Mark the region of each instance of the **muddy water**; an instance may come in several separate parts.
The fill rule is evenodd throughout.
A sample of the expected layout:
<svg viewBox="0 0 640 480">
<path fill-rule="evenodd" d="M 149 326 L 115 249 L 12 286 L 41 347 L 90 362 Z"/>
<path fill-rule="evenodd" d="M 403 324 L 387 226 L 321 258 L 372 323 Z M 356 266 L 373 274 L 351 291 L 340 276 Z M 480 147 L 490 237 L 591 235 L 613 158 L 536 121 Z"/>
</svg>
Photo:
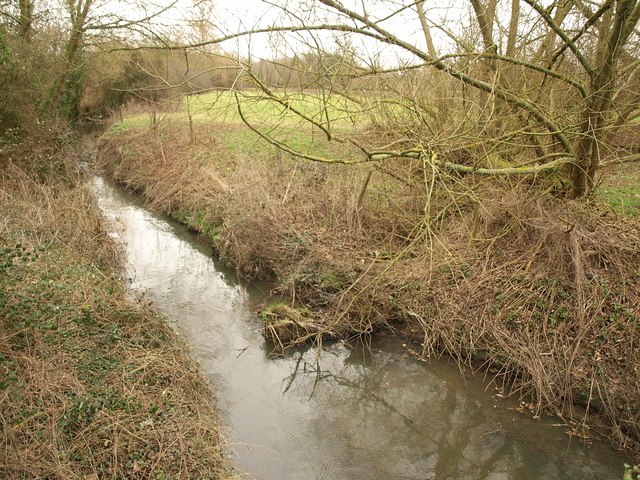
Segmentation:
<svg viewBox="0 0 640 480">
<path fill-rule="evenodd" d="M 178 224 L 147 212 L 133 196 L 97 178 L 94 185 L 113 234 L 126 246 L 127 271 L 134 289 L 145 293 L 175 324 L 176 331 L 185 337 L 216 392 L 237 467 L 249 477 L 267 480 L 303 479 L 621 479 L 624 458 L 599 442 L 586 446 L 571 438 L 550 419 L 537 420 L 516 411 L 517 403 L 496 398 L 480 379 L 460 373 L 455 366 L 439 361 L 421 363 L 405 353 L 395 338 L 376 339 L 371 352 L 337 343 L 326 347 L 318 357 L 312 349 L 296 350 L 284 358 L 272 357 L 260 334 L 254 306 L 266 297 L 266 289 L 242 284 L 212 260 L 211 249 Z"/>
</svg>

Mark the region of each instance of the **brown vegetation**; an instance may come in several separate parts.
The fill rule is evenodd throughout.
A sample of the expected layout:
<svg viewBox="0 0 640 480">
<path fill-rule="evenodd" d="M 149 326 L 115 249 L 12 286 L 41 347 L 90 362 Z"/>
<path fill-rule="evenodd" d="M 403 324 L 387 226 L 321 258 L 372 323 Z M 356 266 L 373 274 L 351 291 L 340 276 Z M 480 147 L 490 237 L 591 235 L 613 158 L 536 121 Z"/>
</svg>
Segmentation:
<svg viewBox="0 0 640 480">
<path fill-rule="evenodd" d="M 147 306 L 132 304 L 120 276 L 119 252 L 103 227 L 102 219 L 86 180 L 75 170 L 68 132 L 43 130 L 8 146 L 4 143 L 0 161 L 0 291 L 0 472 L 1 478 L 229 478 L 233 475 L 220 440 L 220 428 L 212 406 L 210 389 L 185 352 L 185 348 L 161 317 Z"/>
<path fill-rule="evenodd" d="M 450 13 L 423 2 L 363 2 L 352 9 L 340 1 L 320 0 L 299 11 L 294 4 L 281 5 L 277 22 L 266 14 L 250 30 L 226 32 L 213 22 L 211 4 L 197 2 L 185 30 L 154 25 L 166 7 L 108 12 L 98 0 L 68 0 L 52 11 L 45 2 L 5 2 L 0 8 L 0 92 L 1 203 L 10 214 L 0 226 L 3 333 L 0 365 L 7 377 L 2 415 L 3 433 L 2 473 L 17 476 L 68 476 L 75 472 L 145 478 L 151 475 L 198 476 L 220 462 L 217 435 L 201 381 L 192 374 L 166 328 L 148 311 L 125 304 L 123 289 L 113 277 L 112 250 L 79 175 L 70 171 L 62 149 L 70 138 L 59 130 L 47 132 L 48 141 L 17 148 L 14 126 L 38 128 L 46 117 L 62 123 L 83 113 L 91 116 L 109 111 L 122 121 L 121 105 L 129 99 L 151 115 L 153 131 L 115 134 L 103 143 L 102 163 L 114 178 L 143 193 L 151 205 L 178 218 L 209 237 L 222 257 L 247 278 L 270 278 L 292 306 L 271 306 L 262 312 L 266 333 L 280 346 L 330 335 L 361 338 L 383 329 L 406 332 L 422 345 L 421 356 L 449 354 L 465 365 L 483 366 L 515 391 L 533 397 L 537 411 L 552 411 L 571 421 L 577 435 L 601 423 L 618 445 L 639 451 L 638 325 L 640 278 L 638 225 L 600 205 L 588 205 L 606 173 L 637 160 L 639 1 L 567 2 L 472 0 Z M 162 103 L 166 95 L 222 87 L 235 89 L 238 115 L 250 130 L 212 122 L 187 108 L 188 123 L 164 128 L 161 112 L 176 112 L 184 102 Z M 224 42 L 255 36 L 283 48 L 260 61 L 221 50 Z M 250 87 L 256 92 L 248 102 L 265 114 L 251 116 L 236 93 Z M 398 62 L 369 52 L 368 44 L 400 54 Z M 51 358 L 62 366 L 51 370 Z"/>
<path fill-rule="evenodd" d="M 434 165 L 415 160 L 397 159 L 395 164 L 351 166 L 307 163 L 277 152 L 259 140 L 246 156 L 226 149 L 225 138 L 238 133 L 233 126 L 196 127 L 198 142 L 192 145 L 188 126 L 175 123 L 168 128 L 144 133 L 121 133 L 104 140 L 100 154 L 101 164 L 115 179 L 143 194 L 152 207 L 170 213 L 210 237 L 222 258 L 247 278 L 270 278 L 298 310 L 268 311 L 266 317 L 290 326 L 278 341 L 295 340 L 295 330 L 305 339 L 329 333 L 352 339 L 381 330 L 402 331 L 423 345 L 420 355 L 449 355 L 466 365 L 484 367 L 516 392 L 533 397 L 537 412 L 551 411 L 570 421 L 576 434 L 586 434 L 595 426 L 604 426 L 617 445 L 638 451 L 640 390 L 638 332 L 640 276 L 638 223 L 617 215 L 608 208 L 553 197 L 553 182 L 545 186 L 546 180 L 481 179 L 445 174 Z M 424 184 L 437 183 L 430 195 Z M 267 329 L 274 336 L 278 329 Z"/>
</svg>

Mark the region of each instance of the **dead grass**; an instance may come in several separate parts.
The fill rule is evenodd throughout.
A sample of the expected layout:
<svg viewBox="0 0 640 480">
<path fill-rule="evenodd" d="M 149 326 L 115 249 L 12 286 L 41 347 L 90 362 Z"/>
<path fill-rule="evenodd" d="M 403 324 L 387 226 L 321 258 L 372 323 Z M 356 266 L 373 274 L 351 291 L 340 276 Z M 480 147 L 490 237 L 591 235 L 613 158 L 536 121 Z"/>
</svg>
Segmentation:
<svg viewBox="0 0 640 480">
<path fill-rule="evenodd" d="M 185 353 L 185 348 L 159 316 L 148 307 L 132 304 L 120 279 L 119 253 L 103 228 L 99 211 L 83 179 L 67 163 L 73 152 L 62 143 L 54 147 L 44 138 L 31 150 L 28 142 L 9 150 L 0 159 L 0 210 L 4 211 L 0 226 L 0 403 L 0 478 L 231 478 L 234 474 L 224 455 L 219 426 L 208 386 Z M 54 172 L 44 162 L 38 175 L 33 173 L 33 165 L 25 155 L 38 151 L 57 156 Z"/>
<path fill-rule="evenodd" d="M 466 364 L 484 364 L 515 391 L 534 399 L 536 415 L 547 409 L 573 422 L 576 431 L 587 435 L 589 428 L 604 423 L 613 428 L 608 432 L 618 445 L 635 449 L 640 437 L 638 403 L 640 396 L 638 337 L 640 266 L 638 251 L 640 240 L 637 223 L 614 215 L 607 209 L 567 203 L 549 196 L 526 203 L 524 192 L 499 195 L 489 191 L 482 202 L 484 212 L 478 237 L 471 243 L 455 230 L 461 224 L 454 222 L 439 235 L 449 240 L 447 249 L 456 253 L 455 268 L 450 268 L 451 263 L 440 266 L 438 275 L 413 294 L 416 299 L 403 307 L 423 326 L 423 354 L 430 355 L 446 352 Z M 407 265 L 408 275 L 389 281 L 394 285 L 418 281 L 425 270 Z"/>
<path fill-rule="evenodd" d="M 640 238 L 637 220 L 623 218 L 607 208 L 570 202 L 552 196 L 545 179 L 518 183 L 477 182 L 473 177 L 452 177 L 416 162 L 403 160 L 356 167 L 302 163 L 256 142 L 251 154 L 228 149 L 224 141 L 231 127 L 211 125 L 196 127 L 194 145 L 187 127 L 176 124 L 169 129 L 146 133 L 126 132 L 108 138 L 101 147 L 101 163 L 114 178 L 144 195 L 152 207 L 170 213 L 210 237 L 220 255 L 244 277 L 271 279 L 299 313 L 288 309 L 275 319 L 279 327 L 264 330 L 278 343 L 334 334 L 349 338 L 389 330 L 411 335 L 422 345 L 421 355 L 450 355 L 466 366 L 481 367 L 514 392 L 528 398 L 535 414 L 550 411 L 562 416 L 581 437 L 601 427 L 617 445 L 638 453 L 640 434 L 640 397 L 638 333 L 640 277 Z"/>
</svg>

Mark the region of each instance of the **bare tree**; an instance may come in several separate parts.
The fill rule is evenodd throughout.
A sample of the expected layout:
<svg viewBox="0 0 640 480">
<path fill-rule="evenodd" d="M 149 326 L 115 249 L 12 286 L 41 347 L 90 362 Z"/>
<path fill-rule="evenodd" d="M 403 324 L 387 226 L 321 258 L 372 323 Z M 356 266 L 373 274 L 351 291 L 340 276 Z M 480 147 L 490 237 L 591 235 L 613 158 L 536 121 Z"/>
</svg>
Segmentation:
<svg viewBox="0 0 640 480">
<path fill-rule="evenodd" d="M 7 20 L 15 26 L 16 33 L 22 38 L 27 41 L 29 41 L 32 33 L 32 28 L 35 12 L 35 0 L 10 0 L 12 1 L 0 2 L 0 20 Z"/>
<path fill-rule="evenodd" d="M 68 26 L 68 32 L 62 49 L 61 68 L 53 83 L 48 104 L 53 112 L 62 113 L 65 93 L 78 87 L 79 75 L 74 80 L 74 74 L 81 70 L 83 61 L 82 56 L 87 40 L 96 39 L 101 43 L 117 38 L 118 33 L 127 32 L 131 35 L 141 32 L 145 35 L 159 37 L 153 26 L 152 21 L 175 6 L 176 0 L 159 7 L 153 7 L 150 11 L 142 4 L 137 4 L 133 2 L 125 8 L 126 13 L 110 10 L 109 3 L 104 0 L 65 0 L 63 5 L 66 13 L 66 22 Z"/>
<path fill-rule="evenodd" d="M 330 33 L 337 39 L 347 37 L 355 44 L 372 44 L 393 49 L 405 59 L 399 65 L 384 68 L 372 61 L 360 61 L 358 68 L 340 72 L 323 88 L 365 104 L 385 102 L 389 107 L 386 114 L 402 124 L 388 130 L 387 144 L 332 128 L 329 123 L 300 111 L 277 91 L 271 90 L 253 74 L 251 79 L 267 98 L 282 105 L 331 139 L 353 145 L 361 158 L 337 161 L 376 161 L 402 158 L 415 159 L 461 173 L 491 175 L 537 175 L 547 171 L 564 180 L 574 198 L 591 194 L 598 170 L 604 165 L 635 160 L 611 141 L 614 131 L 637 107 L 637 96 L 624 95 L 625 75 L 635 72 L 638 58 L 634 48 L 640 11 L 638 0 L 605 0 L 588 4 L 580 0 L 565 0 L 546 6 L 535 0 L 500 2 L 496 0 L 469 0 L 464 20 L 469 22 L 470 28 L 451 27 L 433 18 L 423 2 L 386 2 L 383 8 L 349 7 L 346 1 L 318 0 L 305 18 L 286 7 L 280 7 L 289 24 L 236 32 L 206 43 L 217 43 L 244 35 L 265 33 L 305 36 L 307 46 L 320 45 Z M 424 44 L 389 26 L 402 17 L 412 21 L 411 15 L 420 26 Z M 279 147 L 317 161 L 336 161 L 299 152 L 270 133 L 250 124 L 255 131 Z M 432 32 L 438 32 L 448 50 L 438 53 Z M 366 84 L 369 97 L 354 94 L 354 89 Z M 442 92 L 449 92 L 445 103 Z M 393 127 L 390 117 L 386 125 Z"/>
</svg>

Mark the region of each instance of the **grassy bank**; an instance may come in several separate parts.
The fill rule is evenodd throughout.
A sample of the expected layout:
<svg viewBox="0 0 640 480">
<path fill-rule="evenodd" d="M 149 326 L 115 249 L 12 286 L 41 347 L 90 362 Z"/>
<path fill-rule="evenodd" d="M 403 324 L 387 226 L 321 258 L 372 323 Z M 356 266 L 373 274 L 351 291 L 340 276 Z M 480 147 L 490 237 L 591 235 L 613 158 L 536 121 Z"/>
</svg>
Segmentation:
<svg viewBox="0 0 640 480">
<path fill-rule="evenodd" d="M 73 139 L 67 132 L 42 131 L 4 136 L 0 158 L 0 311 L 0 423 L 0 478 L 138 478 L 142 479 L 195 478 L 233 478 L 233 472 L 223 452 L 218 421 L 211 403 L 211 391 L 185 352 L 185 347 L 154 310 L 131 302 L 120 276 L 119 252 L 104 230 L 102 219 L 86 179 L 75 170 Z"/>
<path fill-rule="evenodd" d="M 413 337 L 417 356 L 448 355 L 463 364 L 483 368 L 517 393 L 529 399 L 534 416 L 549 411 L 566 419 L 570 434 L 588 437 L 595 429 L 606 433 L 615 444 L 637 454 L 640 437 L 640 359 L 638 321 L 640 314 L 640 239 L 637 218 L 618 215 L 606 204 L 585 204 L 554 197 L 540 181 L 481 180 L 468 176 L 451 176 L 410 159 L 351 166 L 306 162 L 280 152 L 235 121 L 222 121 L 214 115 L 208 122 L 190 122 L 185 117 L 168 115 L 154 130 L 144 125 L 117 126 L 103 141 L 99 161 L 114 179 L 141 193 L 153 208 L 169 213 L 209 237 L 222 258 L 246 278 L 269 278 L 296 309 L 280 306 L 267 307 L 261 316 L 268 323 L 265 333 L 284 343 L 334 336 L 353 338 L 389 329 Z M 306 138 L 310 150 L 319 149 L 335 159 L 350 154 L 343 145 L 299 132 L 295 138 Z M 379 135 L 370 124 L 364 124 L 361 135 Z"/>
</svg>

